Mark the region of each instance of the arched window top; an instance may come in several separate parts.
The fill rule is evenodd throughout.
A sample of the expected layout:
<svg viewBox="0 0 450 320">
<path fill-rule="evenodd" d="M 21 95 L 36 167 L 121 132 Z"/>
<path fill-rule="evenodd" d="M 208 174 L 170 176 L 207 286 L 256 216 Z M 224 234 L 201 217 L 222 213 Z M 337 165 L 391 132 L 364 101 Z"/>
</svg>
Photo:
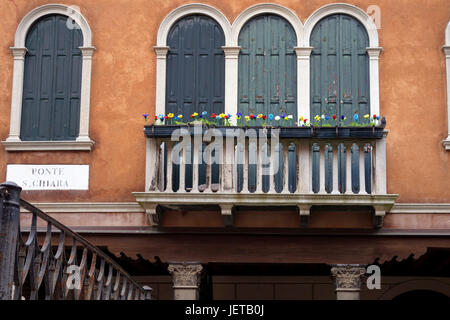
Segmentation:
<svg viewBox="0 0 450 320">
<path fill-rule="evenodd" d="M 58 4 L 49 4 L 38 7 L 31 11 L 23 18 L 18 27 L 15 36 L 15 40 L 14 44 L 16 48 L 24 48 L 27 35 L 30 28 L 36 21 L 43 17 L 47 15 L 53 14 L 57 14 L 66 16 L 72 19 L 79 27 L 83 35 L 83 47 L 92 47 L 92 33 L 88 23 L 82 14 L 74 7 L 70 7 L 66 5 Z"/>
<path fill-rule="evenodd" d="M 287 20 L 294 30 L 297 40 L 297 45 L 300 45 L 300 42 L 303 37 L 303 25 L 297 15 L 291 10 L 287 8 L 280 5 L 274 4 L 258 4 L 248 8 L 241 13 L 235 20 L 232 25 L 231 46 L 237 46 L 238 44 L 239 35 L 242 29 L 248 21 L 257 16 L 264 15 L 270 15 L 270 14 L 279 16 Z"/>
<path fill-rule="evenodd" d="M 318 33 L 321 26 L 323 24 L 326 22 L 326 19 L 333 18 L 337 18 L 341 16 L 346 19 L 353 22 L 358 32 L 358 45 L 364 45 L 364 50 L 369 44 L 369 36 L 366 29 L 363 24 L 352 16 L 347 14 L 340 14 L 336 13 L 334 14 L 328 15 L 324 17 L 315 24 L 313 30 L 312 28 L 311 35 L 309 41 L 309 45 L 320 47 L 321 43 L 316 41 L 317 39 L 316 33 Z"/>
<path fill-rule="evenodd" d="M 317 10 L 306 20 L 304 28 L 304 32 L 303 45 L 308 46 L 310 42 L 311 35 L 316 24 L 324 18 L 324 17 L 335 14 L 345 14 L 351 16 L 359 21 L 364 27 L 368 35 L 369 41 L 369 47 L 375 48 L 379 46 L 377 28 L 371 17 L 367 15 L 367 13 L 355 6 L 347 4 L 341 3 L 334 4 L 326 5 Z"/>
<path fill-rule="evenodd" d="M 174 24 L 184 17 L 191 15 L 202 15 L 207 16 L 211 18 L 217 22 L 221 27 L 225 37 L 225 45 L 229 45 L 228 44 L 230 38 L 231 30 L 231 26 L 227 18 L 218 10 L 211 6 L 203 4 L 189 4 L 178 7 L 167 15 L 162 22 L 158 30 L 157 37 L 157 47 L 162 47 L 167 46 L 167 41 L 168 35 Z"/>
</svg>

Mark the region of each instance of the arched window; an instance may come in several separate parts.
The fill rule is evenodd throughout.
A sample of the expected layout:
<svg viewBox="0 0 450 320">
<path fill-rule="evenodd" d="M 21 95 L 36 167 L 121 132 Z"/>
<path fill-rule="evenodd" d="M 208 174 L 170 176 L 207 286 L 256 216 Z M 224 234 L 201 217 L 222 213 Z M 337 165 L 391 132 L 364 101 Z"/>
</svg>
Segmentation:
<svg viewBox="0 0 450 320">
<path fill-rule="evenodd" d="M 288 21 L 277 15 L 269 14 L 254 17 L 245 24 L 239 34 L 238 44 L 241 48 L 239 59 L 238 94 L 238 111 L 244 114 L 272 114 L 277 115 L 285 113 L 297 118 L 297 59 L 294 49 L 297 42 L 295 31 Z"/>
<path fill-rule="evenodd" d="M 39 18 L 30 28 L 26 38 L 25 45 L 28 50 L 25 59 L 21 126 L 20 137 L 22 141 L 74 140 L 78 137 L 79 132 L 81 85 L 82 55 L 79 47 L 83 45 L 83 36 L 79 26 L 68 27 L 68 17 L 61 15 L 50 15 Z"/>
<path fill-rule="evenodd" d="M 366 29 L 357 19 L 345 14 L 332 14 L 322 19 L 315 25 L 310 38 L 310 44 L 313 49 L 311 54 L 310 73 L 311 80 L 310 111 L 311 118 L 317 115 L 334 115 L 347 117 L 346 124 L 351 122 L 355 113 L 359 115 L 359 121 L 365 114 L 370 113 L 369 64 L 369 57 L 366 49 L 369 45 L 369 39 Z"/>
<path fill-rule="evenodd" d="M 169 49 L 167 57 L 166 86 L 166 113 L 182 114 L 187 119 L 191 113 L 207 111 L 209 116 L 212 112 L 219 113 L 224 112 L 225 64 L 224 54 L 222 47 L 225 43 L 225 38 L 221 27 L 215 20 L 204 15 L 190 15 L 182 18 L 173 25 L 168 33 L 167 42 Z"/>
<path fill-rule="evenodd" d="M 316 24 L 311 34 L 310 45 L 314 48 L 311 54 L 311 117 L 324 114 L 330 116 L 334 115 L 347 117 L 346 123 L 352 122 L 355 113 L 361 116 L 370 112 L 369 68 L 369 58 L 366 49 L 369 45 L 369 38 L 363 25 L 353 17 L 343 14 L 334 14 L 324 18 Z"/>
</svg>

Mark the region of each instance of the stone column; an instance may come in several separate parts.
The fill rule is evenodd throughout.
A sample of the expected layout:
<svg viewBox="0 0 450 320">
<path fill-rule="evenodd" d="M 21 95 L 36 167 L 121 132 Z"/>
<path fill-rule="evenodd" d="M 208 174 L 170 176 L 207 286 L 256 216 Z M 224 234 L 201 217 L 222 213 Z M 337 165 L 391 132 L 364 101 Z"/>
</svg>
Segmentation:
<svg viewBox="0 0 450 320">
<path fill-rule="evenodd" d="M 238 111 L 238 103 L 237 105 L 238 97 L 238 65 L 239 53 L 241 48 L 238 46 L 221 46 L 224 52 L 225 60 L 225 113 L 229 113 L 233 115 L 231 119 L 231 124 L 236 124 L 236 117 L 235 115 Z"/>
<path fill-rule="evenodd" d="M 166 68 L 167 54 L 170 48 L 166 46 L 153 46 L 156 54 L 156 94 L 155 111 L 155 115 L 165 114 L 165 107 L 166 101 L 165 102 L 166 91 L 165 93 L 166 87 Z"/>
<path fill-rule="evenodd" d="M 337 264 L 332 266 L 331 272 L 332 278 L 335 282 L 336 288 L 337 300 L 360 300 L 360 290 L 361 282 L 364 276 L 365 272 L 365 266 L 358 264 Z"/>
<path fill-rule="evenodd" d="M 89 136 L 89 126 L 90 104 L 92 61 L 93 55 L 96 48 L 92 46 L 86 47 L 79 47 L 82 54 L 82 76 L 81 85 L 80 112 L 80 120 L 79 135 L 76 140 L 77 141 L 92 143 L 92 142 Z"/>
<path fill-rule="evenodd" d="M 297 94 L 298 98 L 297 115 L 296 123 L 297 123 L 301 115 L 306 119 L 310 119 L 314 115 L 310 115 L 310 57 L 313 47 L 294 47 L 297 57 Z"/>
<path fill-rule="evenodd" d="M 20 131 L 22 106 L 23 88 L 25 55 L 26 57 L 27 49 L 24 47 L 10 47 L 13 55 L 14 60 L 13 71 L 12 88 L 11 109 L 10 132 L 9 137 L 5 140 L 8 142 L 21 142 L 20 135 Z"/>
<path fill-rule="evenodd" d="M 172 274 L 173 281 L 174 297 L 175 300 L 199 300 L 199 289 L 201 270 L 202 272 L 203 268 L 201 264 L 197 262 L 175 262 L 171 263 L 169 262 L 168 270 L 170 274 Z"/>
</svg>

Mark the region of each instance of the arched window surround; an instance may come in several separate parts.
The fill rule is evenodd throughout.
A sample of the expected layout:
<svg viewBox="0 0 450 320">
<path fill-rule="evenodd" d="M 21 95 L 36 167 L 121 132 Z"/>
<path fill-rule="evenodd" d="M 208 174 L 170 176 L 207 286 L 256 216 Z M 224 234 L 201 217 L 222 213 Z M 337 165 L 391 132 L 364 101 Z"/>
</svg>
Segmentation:
<svg viewBox="0 0 450 320">
<path fill-rule="evenodd" d="M 448 131 L 448 135 L 446 139 L 442 142 L 444 146 L 445 150 L 450 151 L 450 20 L 446 27 L 445 32 L 445 43 L 443 47 L 442 48 L 444 52 L 446 61 L 446 80 L 447 106 L 447 111 Z"/>
<path fill-rule="evenodd" d="M 36 8 L 31 11 L 21 20 L 16 31 L 14 45 L 11 49 L 14 61 L 13 68 L 10 131 L 8 138 L 2 143 L 7 151 L 76 150 L 91 150 L 94 143 L 89 136 L 89 123 L 90 101 L 92 58 L 95 48 L 92 44 L 92 33 L 86 19 L 75 8 L 60 4 L 48 4 Z M 21 122 L 25 56 L 27 52 L 25 45 L 25 41 L 29 30 L 33 23 L 42 17 L 50 14 L 57 14 L 67 16 L 74 20 L 81 29 L 83 36 L 83 45 L 80 49 L 82 53 L 82 70 L 81 87 L 80 110 L 80 120 L 79 135 L 75 141 L 21 141 L 20 136 Z"/>
</svg>

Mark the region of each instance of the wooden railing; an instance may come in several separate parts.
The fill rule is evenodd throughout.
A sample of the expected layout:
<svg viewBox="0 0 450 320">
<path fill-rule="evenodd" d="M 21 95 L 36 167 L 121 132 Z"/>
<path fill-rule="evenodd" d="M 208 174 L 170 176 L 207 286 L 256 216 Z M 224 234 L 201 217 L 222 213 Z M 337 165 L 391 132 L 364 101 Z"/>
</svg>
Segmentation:
<svg viewBox="0 0 450 320">
<path fill-rule="evenodd" d="M 8 182 L 0 184 L 0 300 L 36 300 L 40 299 L 51 300 L 145 300 L 150 299 L 151 288 L 141 286 L 132 279 L 130 275 L 115 262 L 98 248 L 82 237 L 32 205 L 20 198 L 21 188 L 14 183 Z M 21 229 L 20 216 L 20 207 L 24 208 L 31 213 L 31 226 L 26 230 Z M 39 243 L 38 231 L 38 220 L 42 220 L 46 226 L 46 230 L 43 243 Z M 22 237 L 22 233 L 28 234 L 26 242 Z M 53 237 L 57 237 L 56 248 L 53 244 Z"/>
<path fill-rule="evenodd" d="M 230 216 L 233 206 L 271 206 L 298 206 L 303 224 L 307 224 L 311 205 L 351 205 L 370 206 L 374 208 L 374 227 L 380 227 L 385 213 L 389 211 L 395 201 L 396 195 L 387 195 L 386 184 L 386 141 L 387 131 L 380 131 L 378 136 L 365 135 L 361 138 L 343 134 L 337 130 L 331 137 L 305 133 L 305 128 L 290 129 L 288 133 L 275 130 L 242 128 L 226 129 L 210 129 L 193 128 L 177 130 L 165 136 L 155 131 L 147 135 L 146 191 L 141 193 L 135 193 L 138 202 L 145 208 L 151 219 L 152 225 L 158 225 L 160 216 L 156 210 L 158 205 L 209 204 L 216 204 L 220 206 L 224 215 Z"/>
</svg>

